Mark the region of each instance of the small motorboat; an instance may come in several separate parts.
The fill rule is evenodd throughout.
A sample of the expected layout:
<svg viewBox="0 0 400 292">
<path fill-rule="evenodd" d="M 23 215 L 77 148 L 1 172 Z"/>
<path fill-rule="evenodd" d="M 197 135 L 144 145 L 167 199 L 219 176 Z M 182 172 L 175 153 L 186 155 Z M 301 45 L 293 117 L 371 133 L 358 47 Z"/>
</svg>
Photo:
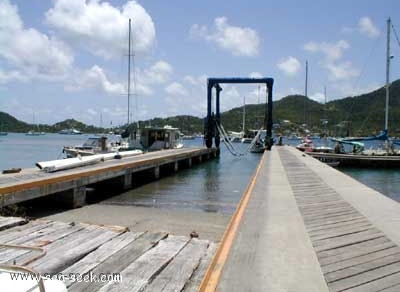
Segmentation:
<svg viewBox="0 0 400 292">
<path fill-rule="evenodd" d="M 303 139 L 301 143 L 296 146 L 296 150 L 297 149 L 303 152 L 314 152 L 315 146 L 314 148 L 313 142 L 309 137 L 305 137 L 307 138 Z"/>
<path fill-rule="evenodd" d="M 97 154 L 113 152 L 119 151 L 122 148 L 127 146 L 123 142 L 121 138 L 117 136 L 112 136 L 105 135 L 101 136 L 92 136 L 87 139 L 82 145 L 76 146 L 64 146 L 63 151 L 69 159 L 78 156 L 89 156 Z"/>
</svg>

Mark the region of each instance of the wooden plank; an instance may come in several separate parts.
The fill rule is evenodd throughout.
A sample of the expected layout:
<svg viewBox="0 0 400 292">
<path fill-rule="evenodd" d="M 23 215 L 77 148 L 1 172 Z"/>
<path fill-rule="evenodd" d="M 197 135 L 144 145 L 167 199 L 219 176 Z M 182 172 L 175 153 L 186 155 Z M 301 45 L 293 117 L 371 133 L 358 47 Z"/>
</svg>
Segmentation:
<svg viewBox="0 0 400 292">
<path fill-rule="evenodd" d="M 333 207 L 320 209 L 321 208 L 313 208 L 309 210 L 300 210 L 300 211 L 303 216 L 307 216 L 318 215 L 335 213 L 343 211 L 355 210 L 354 208 L 348 205 L 341 205 L 337 206 L 338 205 L 334 206 Z"/>
<path fill-rule="evenodd" d="M 76 232 L 78 232 L 84 228 L 80 225 L 76 225 L 74 226 L 66 226 L 55 231 L 49 234 L 44 235 L 41 237 L 37 238 L 33 241 L 28 244 L 34 246 L 44 247 L 51 244 L 55 241 L 60 240 L 65 237 Z M 21 264 L 32 258 L 36 252 L 20 252 L 13 255 L 13 257 L 8 260 L 8 263 L 16 262 L 17 264 Z"/>
<path fill-rule="evenodd" d="M 25 225 L 19 226 L 14 227 L 0 232 L 0 243 L 4 244 L 22 236 L 24 236 L 24 234 L 28 234 L 44 228 L 48 225 L 50 221 L 46 221 L 37 220 L 33 221 L 32 221 Z"/>
<path fill-rule="evenodd" d="M 352 221 L 358 219 L 365 219 L 365 217 L 360 214 L 361 215 L 347 216 L 342 217 L 344 218 L 340 218 L 332 219 L 327 221 L 311 222 L 313 223 L 308 222 L 306 225 L 306 228 L 312 228 L 324 226 L 330 226 L 339 223 L 347 222 Z"/>
<path fill-rule="evenodd" d="M 199 265 L 195 271 L 194 271 L 193 275 L 184 287 L 184 292 L 195 292 L 199 291 L 199 289 L 201 282 L 212 259 L 216 251 L 218 246 L 216 243 L 210 242 L 209 246 L 201 260 Z"/>
<path fill-rule="evenodd" d="M 17 217 L 0 217 L 1 218 L 0 225 L 0 231 L 11 228 L 15 226 L 22 225 L 28 222 L 28 220 L 23 218 Z"/>
<path fill-rule="evenodd" d="M 65 237 L 61 240 L 55 242 L 46 246 L 47 253 L 46 256 L 33 263 L 32 267 L 39 272 L 44 273 L 55 273 L 59 272 L 76 261 L 97 248 L 99 246 L 118 235 L 119 233 L 98 228 L 94 229 L 87 228 L 89 232 L 84 232 L 85 230 L 73 233 L 69 236 Z M 71 237 L 74 240 L 70 241 Z"/>
<path fill-rule="evenodd" d="M 131 244 L 138 238 L 144 234 L 143 232 L 137 233 L 131 232 L 127 232 L 118 236 L 107 242 L 77 262 L 63 270 L 62 273 L 66 275 L 73 273 L 81 274 L 82 275 L 87 273 L 94 269 L 95 267 L 103 262 L 108 258 L 114 255 L 118 251 L 128 245 Z M 66 285 L 69 286 L 73 283 L 70 281 L 66 281 Z"/>
<path fill-rule="evenodd" d="M 331 205 L 335 205 L 341 203 L 343 203 L 343 199 L 339 198 L 338 198 L 334 201 L 322 202 L 306 203 L 302 204 L 299 202 L 297 202 L 299 208 L 312 207 L 319 208 L 323 208 L 324 206 Z"/>
<path fill-rule="evenodd" d="M 188 242 L 188 238 L 180 236 L 169 236 L 167 239 L 160 241 L 158 245 L 145 253 L 121 272 L 122 282 L 111 282 L 102 287 L 99 291 L 131 291 L 129 292 L 142 291 L 148 285 L 155 275 L 159 274 L 165 267 L 180 251 Z"/>
<path fill-rule="evenodd" d="M 128 245 L 116 252 L 113 256 L 108 258 L 104 261 L 95 267 L 91 272 L 95 275 L 105 274 L 110 273 L 119 273 L 127 267 L 143 254 L 158 244 L 160 240 L 161 240 L 167 236 L 167 233 L 145 233 L 144 235 L 136 239 L 133 243 Z M 107 283 L 95 282 L 90 283 L 80 282 L 73 282 L 75 283 L 68 282 L 69 287 L 68 288 L 69 291 L 97 291 Z"/>
<path fill-rule="evenodd" d="M 353 265 L 349 267 L 336 271 L 325 273 L 325 278 L 328 283 L 337 281 L 341 279 L 348 278 L 352 276 L 361 274 L 370 271 L 374 270 L 381 267 L 394 264 L 392 266 L 396 267 L 396 271 L 400 272 L 400 253 L 396 253 L 391 255 L 362 263 L 357 265 Z"/>
<path fill-rule="evenodd" d="M 299 207 L 299 209 L 302 213 L 303 212 L 318 210 L 328 210 L 333 208 L 344 207 L 350 205 L 342 200 L 335 203 L 325 203 L 317 205 L 317 206 L 312 204 L 308 206 L 307 205 L 305 206 Z"/>
<path fill-rule="evenodd" d="M 385 237 L 378 238 L 362 242 L 352 245 L 341 247 L 334 249 L 318 252 L 317 251 L 317 256 L 321 264 L 328 264 L 323 262 L 324 260 L 331 262 L 328 258 L 338 258 L 342 255 L 356 254 L 356 257 L 359 250 L 362 255 L 376 250 L 384 249 L 390 247 L 397 246 Z M 382 246 L 383 244 L 383 248 L 379 248 Z"/>
<path fill-rule="evenodd" d="M 346 228 L 336 229 L 332 231 L 323 234 L 313 235 L 315 236 L 310 235 L 312 241 L 316 241 L 326 239 L 330 239 L 358 233 L 369 230 L 374 229 L 373 225 L 367 224 L 369 225 L 362 226 L 358 226 L 351 228 Z"/>
<path fill-rule="evenodd" d="M 334 239 L 329 239 L 313 242 L 313 245 L 316 252 L 319 252 L 327 250 L 334 249 L 345 246 L 349 245 L 353 245 L 358 243 L 385 236 L 382 232 L 378 231 L 371 230 L 364 232 L 363 232 L 353 235 L 349 235 L 339 238 L 341 239 L 332 238 Z M 361 234 L 364 233 L 366 234 Z"/>
<path fill-rule="evenodd" d="M 33 244 L 32 241 L 40 238 L 52 232 L 56 231 L 59 227 L 56 222 L 50 222 L 46 227 L 35 232 L 30 233 L 15 239 L 8 242 L 8 244 L 17 245 L 22 245 L 37 246 L 37 244 Z M 0 255 L 1 263 L 6 263 L 11 260 L 21 255 L 29 252 L 30 251 L 11 248 L 5 248 L 0 250 Z"/>
<path fill-rule="evenodd" d="M 364 219 L 355 219 L 357 220 L 348 221 L 330 225 L 328 226 L 317 227 L 311 228 L 307 228 L 307 230 L 310 236 L 322 234 L 343 228 L 343 229 L 348 228 L 356 227 L 369 226 L 373 226 L 368 220 Z"/>
<path fill-rule="evenodd" d="M 371 283 L 371 285 L 369 285 L 369 283 L 364 286 L 368 286 L 366 287 L 358 286 L 365 290 L 361 290 L 357 287 L 353 289 L 357 292 L 366 291 L 368 292 L 371 291 L 378 291 L 380 285 L 387 288 L 384 289 L 379 291 L 386 292 L 396 292 L 400 291 L 400 283 L 399 285 L 397 278 L 395 281 L 394 278 L 396 278 L 400 275 L 394 274 L 378 280 Z M 394 285 L 389 287 L 386 287 L 386 283 L 378 283 L 378 285 L 372 285 L 376 283 L 376 282 L 380 282 L 382 280 L 386 282 L 387 281 L 392 281 L 398 283 Z M 391 285 L 393 284 L 388 284 Z"/>
<path fill-rule="evenodd" d="M 344 216 L 350 216 L 357 215 L 361 214 L 357 211 L 353 210 L 348 210 L 346 211 L 337 212 L 335 213 L 325 214 L 314 216 L 303 216 L 303 218 L 306 224 L 309 223 L 311 223 L 319 221 L 324 221 L 331 220 L 337 218 L 341 218 Z"/>
<path fill-rule="evenodd" d="M 360 256 L 353 257 L 337 262 L 327 265 L 321 265 L 321 268 L 324 274 L 329 273 L 330 273 L 361 264 L 371 261 L 399 253 L 400 253 L 400 248 L 396 246 L 397 247 L 393 247 L 373 252 Z"/>
<path fill-rule="evenodd" d="M 149 292 L 156 291 L 181 291 L 198 266 L 202 257 L 207 249 L 210 242 L 203 240 L 192 239 L 167 266 L 144 290 Z"/>
<path fill-rule="evenodd" d="M 328 285 L 331 291 L 341 291 L 359 286 L 363 284 L 377 280 L 396 273 L 400 276 L 399 271 L 400 273 L 400 264 L 397 262 L 392 264 L 381 267 L 371 270 L 365 272 L 360 274 L 342 279 L 343 280 L 333 282 Z"/>
</svg>

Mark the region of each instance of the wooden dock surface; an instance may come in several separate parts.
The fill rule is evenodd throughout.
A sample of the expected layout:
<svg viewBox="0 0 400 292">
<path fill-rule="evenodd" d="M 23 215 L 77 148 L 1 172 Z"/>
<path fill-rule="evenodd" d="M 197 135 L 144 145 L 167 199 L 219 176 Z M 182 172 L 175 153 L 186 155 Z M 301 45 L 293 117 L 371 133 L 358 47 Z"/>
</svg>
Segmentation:
<svg viewBox="0 0 400 292">
<path fill-rule="evenodd" d="M 215 243 L 186 236 L 177 236 L 162 232 L 134 232 L 121 227 L 112 227 L 91 225 L 79 223 L 65 223 L 52 221 L 36 220 L 27 223 L 25 219 L 0 217 L 0 224 L 3 229 L 0 233 L 0 265 L 20 265 L 31 269 L 44 275 L 48 274 L 52 275 L 61 274 L 65 276 L 65 283 L 69 291 L 198 291 L 198 287 L 216 247 Z M 96 281 L 74 281 L 69 275 L 90 275 Z M 102 281 L 99 277 L 107 274 L 121 277 L 119 281 Z M 41 257 L 41 250 L 30 250 L 18 248 L 19 246 L 40 248 L 46 253 Z"/>
<path fill-rule="evenodd" d="M 120 177 L 121 181 L 125 188 L 130 188 L 136 172 L 154 169 L 154 175 L 157 179 L 160 173 L 160 167 L 172 165 L 172 169 L 178 170 L 180 164 L 185 164 L 191 166 L 192 162 L 199 162 L 217 156 L 217 149 L 197 148 L 183 148 L 181 149 L 176 149 L 151 152 L 141 155 L 110 160 L 96 164 L 72 169 L 49 173 L 36 169 L 24 169 L 20 173 L 12 174 L 4 174 L 0 175 L 0 206 L 4 206 L 52 194 L 71 190 L 74 197 L 78 200 L 77 207 L 81 203 L 78 199 L 85 196 L 85 187 L 88 185 Z"/>
<path fill-rule="evenodd" d="M 265 152 L 261 162 L 261 166 L 254 179 L 254 186 L 250 190 L 249 199 L 235 235 L 229 242 L 229 236 L 225 236 L 203 282 L 202 288 L 206 291 L 291 291 L 400 291 L 400 205 L 388 198 L 352 179 L 346 175 L 292 148 L 286 147 L 276 147 L 270 152 Z M 232 245 L 226 259 L 218 255 L 223 245 Z M 213 277 L 213 273 L 217 275 L 222 267 L 219 277 Z"/>
</svg>

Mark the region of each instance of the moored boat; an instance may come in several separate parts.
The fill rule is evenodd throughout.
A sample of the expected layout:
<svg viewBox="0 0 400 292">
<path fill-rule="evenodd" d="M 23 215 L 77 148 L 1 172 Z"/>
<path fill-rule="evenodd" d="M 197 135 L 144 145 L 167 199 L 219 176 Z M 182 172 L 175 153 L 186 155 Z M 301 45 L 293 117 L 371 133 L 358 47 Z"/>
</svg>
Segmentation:
<svg viewBox="0 0 400 292">
<path fill-rule="evenodd" d="M 82 132 L 76 129 L 72 128 L 68 129 L 65 129 L 61 130 L 58 132 L 59 134 L 72 135 L 78 135 L 82 134 Z"/>
</svg>

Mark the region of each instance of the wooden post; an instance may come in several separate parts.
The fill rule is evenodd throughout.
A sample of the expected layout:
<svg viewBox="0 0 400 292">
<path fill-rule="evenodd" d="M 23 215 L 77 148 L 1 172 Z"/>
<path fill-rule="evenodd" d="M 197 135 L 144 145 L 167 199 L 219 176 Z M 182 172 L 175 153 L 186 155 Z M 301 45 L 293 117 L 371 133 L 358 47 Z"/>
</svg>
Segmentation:
<svg viewBox="0 0 400 292">
<path fill-rule="evenodd" d="M 202 155 L 199 155 L 198 158 L 198 162 L 201 163 L 202 163 Z"/>
<path fill-rule="evenodd" d="M 76 208 L 84 206 L 86 202 L 86 186 L 79 186 L 72 189 L 61 192 L 54 195 L 54 200 L 61 202 L 69 206 L 69 207 Z"/>
<path fill-rule="evenodd" d="M 192 165 L 192 158 L 190 158 L 192 157 L 188 158 L 187 163 L 188 161 L 188 167 L 191 167 Z"/>
<path fill-rule="evenodd" d="M 179 166 L 178 161 L 175 161 L 174 166 L 174 170 L 176 173 L 179 169 Z"/>
<path fill-rule="evenodd" d="M 132 174 L 130 170 L 126 170 L 126 172 L 123 178 L 123 189 L 126 190 L 132 188 Z"/>
<path fill-rule="evenodd" d="M 155 179 L 159 179 L 160 177 L 160 167 L 158 166 L 157 165 L 154 169 L 154 175 Z"/>
</svg>

